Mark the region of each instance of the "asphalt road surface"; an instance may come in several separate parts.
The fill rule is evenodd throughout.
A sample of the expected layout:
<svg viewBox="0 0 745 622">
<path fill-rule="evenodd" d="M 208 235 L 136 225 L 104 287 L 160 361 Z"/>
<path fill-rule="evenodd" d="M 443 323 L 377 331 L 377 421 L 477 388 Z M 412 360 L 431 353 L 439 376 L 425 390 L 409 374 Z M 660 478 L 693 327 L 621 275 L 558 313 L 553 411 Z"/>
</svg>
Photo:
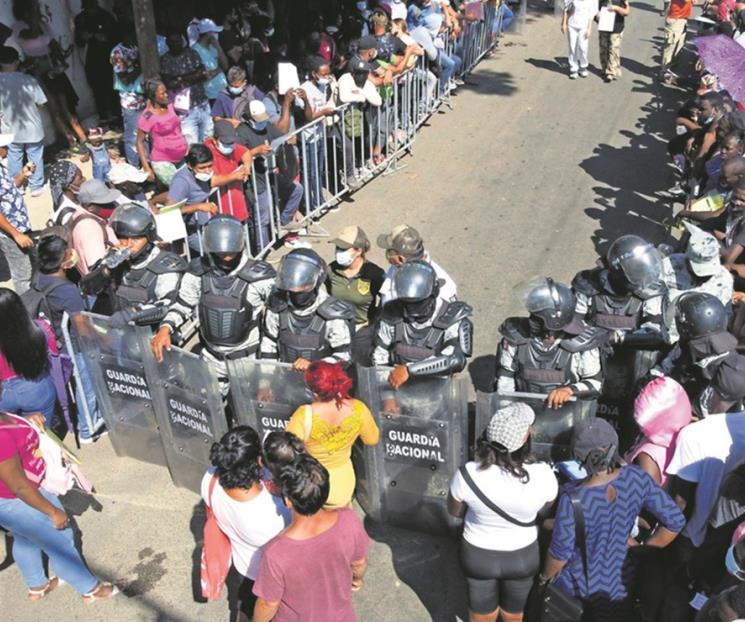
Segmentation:
<svg viewBox="0 0 745 622">
<path fill-rule="evenodd" d="M 663 192 L 671 180 L 665 154 L 665 140 L 674 130 L 674 109 L 682 94 L 658 86 L 652 78 L 662 38 L 659 6 L 634 1 L 623 43 L 623 78 L 605 85 L 595 69 L 587 79 L 568 80 L 565 41 L 559 32 L 559 23 L 545 6 L 532 6 L 523 34 L 508 34 L 493 57 L 483 62 L 454 97 L 455 107 L 434 116 L 417 138 L 413 156 L 402 160 L 400 171 L 370 184 L 322 221 L 331 232 L 348 224 L 360 224 L 372 238 L 404 221 L 420 230 L 430 253 L 458 282 L 460 297 L 475 307 L 475 355 L 469 369 L 475 387 L 483 386 L 492 374 L 499 321 L 520 309 L 512 293 L 515 284 L 534 275 L 549 275 L 566 282 L 580 269 L 591 266 L 608 241 L 627 232 L 640 233 L 659 243 L 666 235 L 660 223 L 670 211 Z M 121 585 L 124 593 L 112 601 L 85 607 L 66 585 L 39 603 L 27 603 L 20 575 L 0 546 L 0 597 L 3 620 L 31 622 L 40 619 L 122 621 L 217 621 L 226 619 L 226 603 L 197 604 L 193 594 L 202 515 L 196 495 L 173 487 L 166 471 L 115 456 L 107 440 L 83 448 L 84 469 L 97 486 L 94 498 L 71 492 L 65 501 L 82 531 L 84 554 L 94 572 Z M 457 541 L 367 524 L 373 543 L 365 587 L 354 599 L 362 621 L 454 621 L 466 618 L 465 585 L 458 568 Z M 320 237 L 313 244 L 328 259 L 334 249 Z M 597 34 L 592 37 L 590 57 L 597 64 Z M 370 258 L 384 265 L 383 252 L 374 248 Z"/>
</svg>

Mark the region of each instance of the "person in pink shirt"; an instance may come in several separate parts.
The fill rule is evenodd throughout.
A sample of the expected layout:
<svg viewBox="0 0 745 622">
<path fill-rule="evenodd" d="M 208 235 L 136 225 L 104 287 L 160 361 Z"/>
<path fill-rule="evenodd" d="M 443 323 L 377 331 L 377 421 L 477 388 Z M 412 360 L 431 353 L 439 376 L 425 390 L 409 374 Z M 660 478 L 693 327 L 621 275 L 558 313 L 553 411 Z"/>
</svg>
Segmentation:
<svg viewBox="0 0 745 622">
<path fill-rule="evenodd" d="M 242 222 L 246 221 L 249 215 L 244 186 L 251 173 L 252 154 L 250 150 L 242 145 L 238 144 L 235 129 L 229 121 L 222 119 L 214 123 L 214 137 L 208 137 L 204 143 L 213 155 L 213 168 L 214 174 L 211 181 L 212 188 L 218 187 L 217 201 L 221 214 L 232 215 Z"/>
<path fill-rule="evenodd" d="M 670 377 L 662 376 L 654 379 L 644 387 L 637 397 L 634 404 L 634 417 L 643 435 L 625 457 L 626 462 L 636 464 L 652 476 L 657 483 L 664 486 L 667 479 L 665 472 L 675 450 L 677 437 L 680 430 L 692 421 L 691 403 L 683 387 Z"/>
<path fill-rule="evenodd" d="M 111 584 L 100 581 L 89 571 L 76 548 L 74 533 L 67 515 L 58 497 L 43 488 L 46 466 L 39 447 L 39 433 L 35 430 L 43 427 L 43 419 L 37 415 L 32 415 L 33 425 L 23 419 L 0 413 L 0 526 L 9 531 L 13 538 L 13 560 L 23 576 L 29 601 L 41 600 L 64 581 L 75 589 L 86 603 L 107 599 L 117 594 L 119 590 Z M 44 567 L 42 553 L 47 555 L 51 567 L 58 576 L 48 574 Z M 9 593 L 4 602 L 10 599 Z"/>
<path fill-rule="evenodd" d="M 369 539 L 358 516 L 351 509 L 323 510 L 329 491 L 329 478 L 327 470 L 314 458 L 305 453 L 280 471 L 280 482 L 285 502 L 292 512 L 292 522 L 289 527 L 265 545 L 261 562 L 253 591 L 258 598 L 254 611 L 253 622 L 353 622 L 357 620 L 351 601 L 351 593 L 361 588 L 367 565 L 366 557 L 369 546 Z"/>
<path fill-rule="evenodd" d="M 148 181 L 154 181 L 156 176 L 165 186 L 169 186 L 178 166 L 183 162 L 188 150 L 188 145 L 181 131 L 181 120 L 169 100 L 165 84 L 159 80 L 147 80 L 144 85 L 144 93 L 147 103 L 138 120 L 137 129 L 136 148 L 143 168 L 148 174 Z M 144 140 L 149 136 L 151 144 L 150 156 L 148 159 Z"/>
<path fill-rule="evenodd" d="M 78 193 L 79 205 L 66 223 L 71 232 L 72 245 L 78 256 L 77 268 L 82 277 L 87 275 L 91 267 L 106 255 L 107 251 L 116 246 L 118 242 L 113 230 L 108 224 L 106 219 L 123 195 L 118 191 L 111 189 L 99 180 L 92 179 L 87 181 L 82 184 Z"/>
<path fill-rule="evenodd" d="M 54 416 L 57 397 L 53 381 L 49 373 L 47 354 L 50 349 L 54 355 L 58 352 L 53 330 L 49 322 L 42 318 L 32 321 L 19 295 L 9 288 L 0 288 L 0 375 L 2 390 L 0 397 L 0 411 L 26 416 L 36 413 L 42 413 L 47 425 L 51 426 Z"/>
</svg>

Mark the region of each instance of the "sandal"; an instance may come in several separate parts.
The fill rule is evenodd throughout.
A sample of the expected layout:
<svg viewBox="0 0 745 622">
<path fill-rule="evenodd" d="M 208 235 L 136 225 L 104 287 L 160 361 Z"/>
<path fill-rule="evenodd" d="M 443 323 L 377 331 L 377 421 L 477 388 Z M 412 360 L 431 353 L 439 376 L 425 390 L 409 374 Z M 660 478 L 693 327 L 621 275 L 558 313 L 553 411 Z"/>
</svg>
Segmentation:
<svg viewBox="0 0 745 622">
<path fill-rule="evenodd" d="M 85 604 L 91 604 L 96 601 L 105 600 L 119 594 L 119 589 L 110 582 L 99 582 L 95 588 L 90 592 L 82 596 L 82 598 Z M 107 593 L 101 595 L 101 590 L 111 590 Z"/>
<path fill-rule="evenodd" d="M 31 601 L 36 601 L 40 600 L 46 596 L 52 591 L 57 588 L 59 584 L 59 579 L 55 576 L 51 576 L 44 587 L 40 589 L 28 589 L 28 599 Z"/>
</svg>

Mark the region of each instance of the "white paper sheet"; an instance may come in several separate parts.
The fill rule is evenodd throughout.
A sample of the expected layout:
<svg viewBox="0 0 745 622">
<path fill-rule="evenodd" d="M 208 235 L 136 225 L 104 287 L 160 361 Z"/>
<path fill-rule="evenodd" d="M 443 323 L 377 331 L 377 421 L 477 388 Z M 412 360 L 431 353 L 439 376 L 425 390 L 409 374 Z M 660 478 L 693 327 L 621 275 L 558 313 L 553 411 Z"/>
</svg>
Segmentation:
<svg viewBox="0 0 745 622">
<path fill-rule="evenodd" d="M 613 32 L 616 17 L 616 13 L 604 6 L 600 10 L 598 25 L 598 32 Z"/>
<path fill-rule="evenodd" d="M 300 85 L 297 69 L 292 63 L 284 63 L 280 62 L 278 65 L 278 91 L 280 95 L 284 95 L 290 89 L 298 88 Z"/>
<path fill-rule="evenodd" d="M 183 201 L 178 204 L 162 208 L 160 212 L 155 215 L 157 234 L 160 239 L 165 242 L 171 242 L 187 238 L 187 231 L 183 216 L 179 208 L 186 202 Z"/>
</svg>

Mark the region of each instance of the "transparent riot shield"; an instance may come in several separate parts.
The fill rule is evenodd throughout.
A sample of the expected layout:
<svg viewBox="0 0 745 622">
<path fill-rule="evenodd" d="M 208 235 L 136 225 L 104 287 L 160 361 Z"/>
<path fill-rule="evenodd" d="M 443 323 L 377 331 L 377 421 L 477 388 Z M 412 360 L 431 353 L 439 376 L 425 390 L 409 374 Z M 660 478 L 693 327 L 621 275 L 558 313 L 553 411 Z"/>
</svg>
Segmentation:
<svg viewBox="0 0 745 622">
<path fill-rule="evenodd" d="M 166 351 L 162 362 L 158 364 L 148 347 L 144 360 L 147 377 L 172 479 L 175 484 L 198 493 L 203 475 L 210 464 L 209 455 L 212 444 L 220 439 L 228 430 L 220 390 L 215 372 L 207 362 L 195 354 L 174 347 Z"/>
<path fill-rule="evenodd" d="M 111 318 L 83 312 L 70 316 L 68 349 L 75 353 L 76 381 L 83 383 L 84 390 L 90 381 L 94 391 L 98 408 L 106 424 L 112 445 L 118 456 L 128 457 L 154 464 L 166 466 L 167 462 L 160 436 L 143 363 L 143 352 L 147 347 L 147 340 L 151 333 L 145 328 L 132 326 L 114 327 Z"/>
<path fill-rule="evenodd" d="M 230 398 L 236 423 L 250 426 L 257 430 L 261 439 L 271 431 L 284 430 L 292 414 L 301 404 L 310 404 L 313 400 L 312 395 L 305 385 L 302 373 L 294 370 L 290 364 L 244 358 L 226 362 L 230 381 Z"/>
<path fill-rule="evenodd" d="M 638 429 L 633 419 L 633 404 L 636 386 L 639 380 L 645 376 L 655 365 L 660 355 L 659 351 L 645 350 L 637 350 L 629 348 L 616 347 L 610 355 L 603 357 L 602 363 L 604 380 L 601 394 L 598 400 L 597 415 L 611 423 L 619 434 L 620 450 L 624 451 L 632 445 L 638 433 Z"/>
<path fill-rule="evenodd" d="M 368 405 L 375 416 L 381 431 L 381 440 L 377 446 L 360 448 L 357 454 L 357 498 L 366 513 L 374 519 L 408 528 L 434 533 L 448 532 L 459 523 L 447 513 L 446 503 L 451 477 L 467 459 L 467 385 L 464 377 L 446 377 L 412 378 L 396 392 L 387 383 L 391 368 L 358 368 L 358 397 Z"/>
<path fill-rule="evenodd" d="M 522 402 L 531 406 L 536 415 L 532 430 L 531 444 L 534 455 L 540 460 L 550 462 L 558 462 L 571 459 L 570 450 L 571 436 L 574 425 L 580 421 L 593 418 L 596 410 L 596 401 L 575 399 L 558 409 L 549 409 L 546 404 L 546 396 L 542 394 L 513 392 L 489 393 L 477 392 L 475 438 L 478 439 L 486 428 L 494 413 L 501 408 L 515 402 Z"/>
</svg>

